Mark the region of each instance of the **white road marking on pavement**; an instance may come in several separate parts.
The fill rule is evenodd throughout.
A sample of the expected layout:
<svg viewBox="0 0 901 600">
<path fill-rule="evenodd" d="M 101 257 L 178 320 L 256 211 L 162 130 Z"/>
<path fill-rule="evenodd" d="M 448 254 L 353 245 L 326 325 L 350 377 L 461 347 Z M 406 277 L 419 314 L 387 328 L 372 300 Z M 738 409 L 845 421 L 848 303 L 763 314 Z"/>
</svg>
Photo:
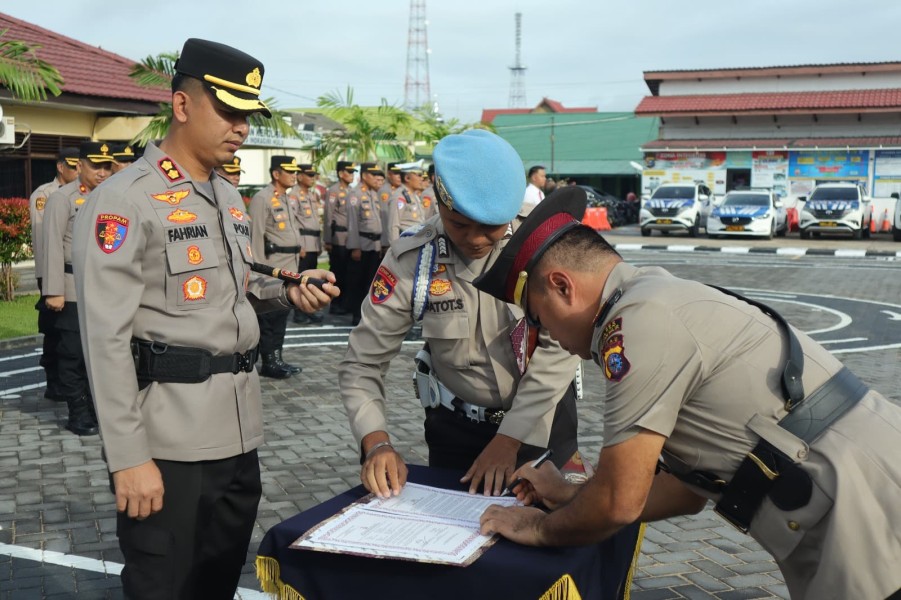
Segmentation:
<svg viewBox="0 0 901 600">
<path fill-rule="evenodd" d="M 737 246 L 733 247 L 723 247 L 719 250 L 725 254 L 749 254 L 751 249 L 750 247 L 742 247 Z"/>
<path fill-rule="evenodd" d="M 834 340 L 817 340 L 818 343 L 822 345 L 828 344 L 841 343 L 846 343 L 850 342 L 863 341 L 869 339 L 865 337 L 857 337 L 855 338 L 850 338 Z"/>
<path fill-rule="evenodd" d="M 667 246 L 667 251 L 678 252 L 693 252 L 696 246 L 690 245 L 671 245 Z"/>
<path fill-rule="evenodd" d="M 807 248 L 798 248 L 785 247 L 781 248 L 777 248 L 776 255 L 804 256 L 807 252 Z"/>
<path fill-rule="evenodd" d="M 39 388 L 47 386 L 45 382 L 40 382 L 38 383 L 4 390 L 0 390 L 0 398 L 5 398 L 12 394 L 22 391 L 26 391 Z"/>
<path fill-rule="evenodd" d="M 349 343 L 345 339 L 344 341 L 324 342 L 305 343 L 295 344 L 284 344 L 283 348 L 296 348 L 309 347 L 332 346 L 345 346 Z M 423 344 L 424 340 L 417 340 L 411 341 L 405 340 L 402 344 Z"/>
<path fill-rule="evenodd" d="M 4 371 L 0 372 L 0 377 L 3 377 L 15 375 L 28 372 L 37 371 L 43 370 L 43 368 L 39 366 L 31 367 L 9 371 Z"/>
<path fill-rule="evenodd" d="M 901 320 L 901 313 L 899 313 L 887 310 L 881 310 L 880 312 L 885 314 L 888 315 L 890 320 L 894 321 Z"/>
<path fill-rule="evenodd" d="M 834 255 L 836 257 L 866 257 L 866 249 L 836 249 Z"/>
<path fill-rule="evenodd" d="M 863 352 L 901 348 L 901 343 L 897 343 L 895 344 L 891 344 L 875 346 L 855 348 L 836 350 L 829 350 L 833 354 L 839 354 Z"/>
<path fill-rule="evenodd" d="M 36 561 L 45 564 L 49 564 L 111 575 L 119 575 L 123 568 L 122 564 L 46 550 L 41 550 L 8 544 L 0 543 L 0 555 L 5 555 L 13 558 Z M 271 597 L 260 591 L 242 588 L 238 588 L 235 600 L 267 600 Z"/>
<path fill-rule="evenodd" d="M 14 355 L 0 358 L 0 362 L 25 358 L 28 358 L 36 356 L 40 356 L 43 352 L 39 349 L 35 349 L 34 351 L 28 354 Z"/>
</svg>

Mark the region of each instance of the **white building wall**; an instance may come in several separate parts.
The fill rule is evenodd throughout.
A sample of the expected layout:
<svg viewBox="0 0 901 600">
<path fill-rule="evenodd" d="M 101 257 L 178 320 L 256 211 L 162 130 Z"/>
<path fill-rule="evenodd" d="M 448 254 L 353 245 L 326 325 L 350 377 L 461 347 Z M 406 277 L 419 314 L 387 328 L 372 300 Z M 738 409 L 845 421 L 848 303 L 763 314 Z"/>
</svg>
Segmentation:
<svg viewBox="0 0 901 600">
<path fill-rule="evenodd" d="M 892 89 L 901 88 L 901 70 L 895 73 L 849 74 L 826 75 L 820 76 L 814 75 L 775 77 L 735 77 L 723 79 L 701 79 L 662 81 L 659 87 L 659 96 L 717 94 L 797 92 L 880 89 Z"/>
<path fill-rule="evenodd" d="M 835 137 L 901 136 L 901 112 L 895 113 L 862 113 L 859 120 L 857 114 L 818 115 L 816 122 L 811 115 L 797 115 L 761 116 L 737 116 L 734 123 L 731 117 L 699 117 L 696 122 L 694 117 L 665 117 L 660 127 L 660 138 L 676 140 L 687 139 L 734 139 Z"/>
</svg>

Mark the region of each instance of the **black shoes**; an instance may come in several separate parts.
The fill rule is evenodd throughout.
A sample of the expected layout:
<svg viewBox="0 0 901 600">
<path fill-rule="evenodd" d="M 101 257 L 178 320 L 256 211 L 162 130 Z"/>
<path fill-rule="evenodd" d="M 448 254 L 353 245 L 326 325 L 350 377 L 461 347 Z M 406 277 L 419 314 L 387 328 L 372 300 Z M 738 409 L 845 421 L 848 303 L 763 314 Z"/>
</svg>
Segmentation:
<svg viewBox="0 0 901 600">
<path fill-rule="evenodd" d="M 292 374 L 296 374 L 301 372 L 302 368 L 285 362 L 282 357 L 282 351 L 283 350 L 279 349 L 273 352 L 276 364 L 283 369 L 287 370 Z"/>
<path fill-rule="evenodd" d="M 332 303 L 329 309 L 329 314 L 340 316 L 350 314 L 349 312 L 338 304 Z"/>
<path fill-rule="evenodd" d="M 319 313 L 308 314 L 295 310 L 294 315 L 292 319 L 295 324 L 305 325 L 312 324 L 321 324 L 323 321 L 323 315 Z"/>
<path fill-rule="evenodd" d="M 291 376 L 292 372 L 286 368 L 281 366 L 276 360 L 275 356 L 276 356 L 275 352 L 271 352 L 262 355 L 262 364 L 259 373 L 261 376 L 275 379 L 284 379 Z"/>
<path fill-rule="evenodd" d="M 94 410 L 92 399 L 88 396 L 82 396 L 78 398 L 67 398 L 66 401 L 68 407 L 69 417 L 66 428 L 73 433 L 80 436 L 90 436 L 99 434 L 99 428 Z"/>
</svg>

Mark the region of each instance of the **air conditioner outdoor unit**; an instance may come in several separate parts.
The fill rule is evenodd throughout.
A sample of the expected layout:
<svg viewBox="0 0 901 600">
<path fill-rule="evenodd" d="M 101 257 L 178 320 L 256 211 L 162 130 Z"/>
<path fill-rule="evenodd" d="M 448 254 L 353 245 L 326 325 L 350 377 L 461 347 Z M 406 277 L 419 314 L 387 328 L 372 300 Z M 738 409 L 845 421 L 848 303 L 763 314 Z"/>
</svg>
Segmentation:
<svg viewBox="0 0 901 600">
<path fill-rule="evenodd" d="M 0 118 L 0 145 L 13 145 L 15 142 L 15 118 L 13 117 L 5 116 Z"/>
</svg>

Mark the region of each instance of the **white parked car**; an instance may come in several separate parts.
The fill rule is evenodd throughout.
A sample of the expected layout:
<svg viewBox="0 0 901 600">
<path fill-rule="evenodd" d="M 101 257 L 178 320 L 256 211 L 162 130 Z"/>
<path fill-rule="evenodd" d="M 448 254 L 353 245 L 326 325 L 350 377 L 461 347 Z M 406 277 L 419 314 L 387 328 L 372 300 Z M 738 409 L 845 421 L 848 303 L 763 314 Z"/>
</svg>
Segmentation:
<svg viewBox="0 0 901 600">
<path fill-rule="evenodd" d="M 734 190 L 727 193 L 721 203 L 712 209 L 706 221 L 706 231 L 708 236 L 712 238 L 731 235 L 756 236 L 770 239 L 776 235 L 784 236 L 787 232 L 787 215 L 782 202 L 776 194 L 769 190 L 755 190 Z"/>
<path fill-rule="evenodd" d="M 849 233 L 856 240 L 870 235 L 869 227 L 871 218 L 871 201 L 863 184 L 854 182 L 822 183 L 816 186 L 809 198 L 799 197 L 799 201 L 805 201 L 800 211 L 799 218 L 800 238 L 807 239 L 813 235 L 817 237 L 822 233 Z"/>
<path fill-rule="evenodd" d="M 639 217 L 641 236 L 650 236 L 654 229 L 666 234 L 672 231 L 687 231 L 691 237 L 697 237 L 700 229 L 704 224 L 702 214 L 714 197 L 709 188 L 702 183 L 666 183 L 657 187 L 650 198 L 642 201 Z"/>
</svg>

